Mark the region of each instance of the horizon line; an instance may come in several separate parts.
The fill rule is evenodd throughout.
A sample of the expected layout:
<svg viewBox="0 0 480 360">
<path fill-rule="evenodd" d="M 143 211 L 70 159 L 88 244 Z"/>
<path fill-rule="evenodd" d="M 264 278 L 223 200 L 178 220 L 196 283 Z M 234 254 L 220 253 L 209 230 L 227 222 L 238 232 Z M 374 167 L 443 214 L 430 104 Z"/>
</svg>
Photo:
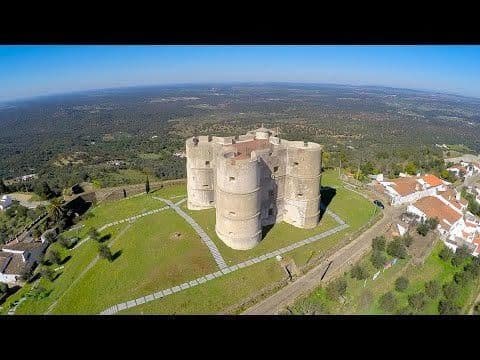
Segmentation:
<svg viewBox="0 0 480 360">
<path fill-rule="evenodd" d="M 137 88 L 165 87 L 172 86 L 203 85 L 220 85 L 243 84 L 253 84 L 257 85 L 261 84 L 265 85 L 270 84 L 286 84 L 309 85 L 318 85 L 341 86 L 349 87 L 372 88 L 383 88 L 395 90 L 407 90 L 421 92 L 454 96 L 470 99 L 480 100 L 480 96 L 465 95 L 449 91 L 420 88 L 415 88 L 397 87 L 389 85 L 372 84 L 368 85 L 362 84 L 340 83 L 318 82 L 306 82 L 284 81 L 232 81 L 212 82 L 202 81 L 200 82 L 177 82 L 158 84 L 145 84 L 122 86 L 117 87 L 93 88 L 81 90 L 76 90 L 64 92 L 55 92 L 31 96 L 24 96 L 6 100 L 0 100 L 0 105 L 7 105 L 24 101 L 35 100 L 42 98 L 52 97 L 66 95 L 72 95 L 97 91 L 122 90 Z"/>
</svg>

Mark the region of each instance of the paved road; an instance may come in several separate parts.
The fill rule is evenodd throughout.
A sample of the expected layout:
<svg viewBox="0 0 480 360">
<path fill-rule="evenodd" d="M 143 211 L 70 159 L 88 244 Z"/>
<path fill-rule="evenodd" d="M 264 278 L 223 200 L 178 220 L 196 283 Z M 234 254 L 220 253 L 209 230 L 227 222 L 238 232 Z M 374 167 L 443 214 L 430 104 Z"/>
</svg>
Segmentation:
<svg viewBox="0 0 480 360">
<path fill-rule="evenodd" d="M 388 206 L 384 211 L 383 218 L 351 242 L 318 265 L 306 274 L 271 296 L 248 309 L 242 314 L 247 315 L 259 315 L 276 314 L 282 309 L 292 304 L 301 296 L 310 292 L 314 289 L 322 282 L 326 282 L 338 274 L 344 271 L 362 257 L 365 253 L 369 251 L 371 246 L 371 242 L 373 238 L 382 234 L 388 229 L 391 219 L 400 215 L 405 210 L 404 207 L 398 208 L 393 208 Z"/>
<path fill-rule="evenodd" d="M 224 260 L 218 249 L 211 239 L 200 226 L 194 220 L 177 205 L 184 201 L 184 200 L 175 204 L 172 201 L 155 196 L 151 196 L 155 199 L 165 202 L 169 206 L 188 222 L 197 233 L 206 245 L 210 251 L 219 268 L 222 269 L 229 267 Z"/>
</svg>

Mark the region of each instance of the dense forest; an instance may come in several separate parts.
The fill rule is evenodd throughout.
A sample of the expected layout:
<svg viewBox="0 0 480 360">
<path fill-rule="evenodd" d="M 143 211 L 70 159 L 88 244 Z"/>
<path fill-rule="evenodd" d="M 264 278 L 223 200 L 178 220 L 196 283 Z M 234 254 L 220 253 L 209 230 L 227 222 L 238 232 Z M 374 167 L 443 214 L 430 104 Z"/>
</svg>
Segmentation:
<svg viewBox="0 0 480 360">
<path fill-rule="evenodd" d="M 6 180 L 32 173 L 38 174 L 38 179 L 22 185 L 44 197 L 49 197 L 42 188 L 46 182 L 52 192 L 60 192 L 65 188 L 79 182 L 87 181 L 103 187 L 143 181 L 148 174 L 151 180 L 185 177 L 185 159 L 173 154 L 184 150 L 184 139 L 195 134 L 231 135 L 243 133 L 261 125 L 279 129 L 281 136 L 288 139 L 315 141 L 325 145 L 324 167 L 342 166 L 361 178 L 370 173 L 381 172 L 393 177 L 400 172 L 432 171 L 447 178 L 444 161 L 445 150 L 435 144 L 446 144 L 460 146 L 475 153 L 480 152 L 480 100 L 451 95 L 389 88 L 293 84 L 236 84 L 156 87 L 104 90 L 39 98 L 9 104 L 0 109 L 0 177 Z"/>
</svg>

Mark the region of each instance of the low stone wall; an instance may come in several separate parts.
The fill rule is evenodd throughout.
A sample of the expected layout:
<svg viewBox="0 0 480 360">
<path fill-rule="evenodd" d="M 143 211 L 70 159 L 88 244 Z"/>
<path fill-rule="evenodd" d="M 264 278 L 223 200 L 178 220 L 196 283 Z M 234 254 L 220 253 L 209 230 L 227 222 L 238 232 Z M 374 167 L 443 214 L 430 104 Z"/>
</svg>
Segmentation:
<svg viewBox="0 0 480 360">
<path fill-rule="evenodd" d="M 124 198 L 124 189 L 127 197 L 140 194 L 145 192 L 145 184 L 143 183 L 141 184 L 129 185 L 117 187 L 102 189 L 95 190 L 96 198 L 98 202 L 107 201 L 112 201 L 119 200 Z M 177 179 L 173 180 L 169 180 L 156 182 L 150 182 L 150 190 L 152 191 L 160 189 L 164 187 L 185 183 L 187 179 Z"/>
</svg>

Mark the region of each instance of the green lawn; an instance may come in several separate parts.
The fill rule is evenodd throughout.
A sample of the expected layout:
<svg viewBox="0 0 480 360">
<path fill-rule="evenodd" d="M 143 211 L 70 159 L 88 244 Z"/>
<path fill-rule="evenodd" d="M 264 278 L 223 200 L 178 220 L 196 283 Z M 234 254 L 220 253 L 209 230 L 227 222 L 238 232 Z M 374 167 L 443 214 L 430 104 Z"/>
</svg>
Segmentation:
<svg viewBox="0 0 480 360">
<path fill-rule="evenodd" d="M 42 278 L 39 284 L 52 292 L 47 298 L 39 300 L 29 299 L 17 308 L 17 314 L 44 314 L 54 302 L 52 314 L 89 314 L 98 313 L 111 305 L 140 297 L 196 278 L 216 270 L 216 265 L 208 249 L 185 221 L 172 210 L 166 210 L 156 214 L 144 217 L 131 224 L 123 224 L 106 229 L 102 234 L 112 236 L 106 243 L 114 243 L 111 250 L 115 253 L 121 250 L 121 254 L 112 264 L 100 258 L 88 271 L 84 270 L 97 256 L 97 245 L 91 240 L 65 254 L 71 256 L 60 276 L 52 283 Z M 272 259 L 234 272 L 179 293 L 121 312 L 126 313 L 211 313 L 220 312 L 264 288 L 282 279 L 285 275 L 278 263 Z M 342 187 L 335 172 L 331 171 L 324 174 L 322 185 L 336 187 L 336 194 L 329 207 L 351 226 L 347 229 L 329 237 L 299 248 L 286 255 L 292 257 L 299 266 L 304 265 L 308 260 L 333 248 L 343 241 L 351 239 L 355 233 L 371 219 L 374 207 L 368 200 Z M 274 226 L 263 241 L 254 249 L 247 251 L 235 251 L 225 246 L 216 236 L 214 230 L 214 210 L 189 212 L 211 236 L 229 265 L 274 250 L 331 228 L 338 225 L 329 215 L 325 215 L 318 227 L 311 230 L 303 230 L 284 223 Z M 90 226 L 99 227 L 107 223 L 165 206 L 161 201 L 153 199 L 152 195 L 179 201 L 187 193 L 185 184 L 166 187 L 148 195 L 143 195 L 113 202 L 104 202 L 92 209 L 93 217 L 83 221 L 84 227 L 79 230 L 70 231 L 67 235 L 84 237 Z M 9 305 L 28 291 L 28 285 L 4 304 L 4 309 L 8 309 Z M 169 236 L 178 230 L 182 235 L 180 239 L 173 239 Z"/>
</svg>

